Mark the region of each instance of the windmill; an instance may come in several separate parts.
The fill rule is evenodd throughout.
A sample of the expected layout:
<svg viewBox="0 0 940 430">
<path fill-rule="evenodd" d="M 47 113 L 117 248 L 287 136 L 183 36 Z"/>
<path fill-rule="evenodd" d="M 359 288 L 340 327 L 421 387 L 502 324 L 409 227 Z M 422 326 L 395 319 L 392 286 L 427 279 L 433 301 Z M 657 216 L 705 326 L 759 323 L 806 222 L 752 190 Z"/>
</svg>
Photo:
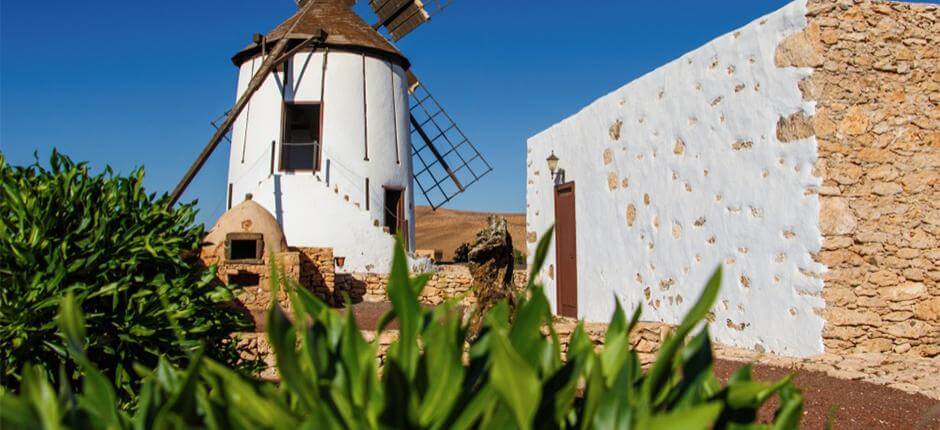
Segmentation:
<svg viewBox="0 0 940 430">
<path fill-rule="evenodd" d="M 379 19 L 368 29 L 354 21 L 362 19 L 352 9 L 357 0 L 296 0 L 298 12 L 266 36 L 255 35 L 252 45 L 237 54 L 233 60 L 238 65 L 250 57 L 259 56 L 264 59 L 256 67 L 252 64 L 253 74 L 232 108 L 212 123 L 216 131 L 171 194 L 171 205 L 176 203 L 212 153 L 223 140 L 230 141 L 233 127 L 266 81 L 299 53 L 333 49 L 346 49 L 356 46 L 363 49 L 364 55 L 382 54 L 401 55 L 392 44 L 416 30 L 450 5 L 452 0 L 371 0 L 367 3 Z M 450 201 L 493 169 L 414 72 L 406 58 L 401 58 L 407 78 L 408 106 L 408 125 L 410 129 L 412 176 L 428 205 L 435 210 Z M 286 157 L 284 150 L 275 157 L 276 145 L 290 145 L 286 142 L 271 142 L 270 173 L 275 174 L 275 158 L 280 158 L 282 166 Z M 321 142 L 317 141 L 314 158 L 317 169 L 321 168 Z M 230 182 L 228 195 L 230 208 L 233 190 Z M 389 45 L 384 47 L 376 38 L 383 38 Z M 295 150 L 294 154 L 305 154 L 305 150 Z M 370 206 L 367 196 L 365 206 Z"/>
</svg>

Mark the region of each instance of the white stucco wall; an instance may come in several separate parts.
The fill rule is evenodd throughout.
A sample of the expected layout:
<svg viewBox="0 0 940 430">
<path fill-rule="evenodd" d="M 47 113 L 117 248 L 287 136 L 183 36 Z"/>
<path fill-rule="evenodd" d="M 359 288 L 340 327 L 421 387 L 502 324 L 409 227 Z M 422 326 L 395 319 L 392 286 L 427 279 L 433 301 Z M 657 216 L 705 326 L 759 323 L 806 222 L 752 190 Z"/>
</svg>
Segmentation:
<svg viewBox="0 0 940 430">
<path fill-rule="evenodd" d="M 410 131 L 405 73 L 401 67 L 384 60 L 352 52 L 319 50 L 315 53 L 299 52 L 293 58 L 287 72 L 272 73 L 234 124 L 230 149 L 229 178 L 233 191 L 233 204 L 241 201 L 246 193 L 252 193 L 255 200 L 271 211 L 282 225 L 290 246 L 333 247 L 335 256 L 346 256 L 346 265 L 338 271 L 383 273 L 388 271 L 394 238 L 381 230 L 384 223 L 384 187 L 404 189 L 405 215 L 409 225 L 408 242 L 413 250 L 414 239 L 414 207 L 412 187 Z M 320 172 L 279 172 L 283 101 L 322 102 L 322 154 Z M 238 95 L 242 94 L 262 59 L 256 58 L 243 63 L 239 71 Z M 275 142 L 275 176 L 270 174 L 271 142 Z M 369 178 L 368 205 L 366 201 L 366 178 Z"/>
<path fill-rule="evenodd" d="M 816 312 L 823 307 L 821 274 L 826 270 L 810 255 L 821 248 L 817 194 L 806 191 L 821 183 L 812 173 L 817 154 L 815 137 L 781 144 L 775 134 L 777 119 L 801 110 L 812 116 L 815 104 L 803 101 L 798 82 L 811 73 L 811 69 L 779 68 L 774 65 L 774 49 L 783 38 L 806 27 L 806 0 L 801 0 L 703 46 L 601 98 L 568 119 L 529 139 L 527 161 L 527 229 L 540 235 L 554 222 L 553 184 L 545 159 L 554 150 L 569 181 L 577 183 L 576 203 L 579 316 L 590 321 L 608 321 L 617 298 L 629 309 L 642 302 L 644 320 L 677 323 L 696 299 L 713 270 L 722 263 L 725 275 L 710 330 L 717 341 L 725 344 L 795 356 L 821 353 L 823 320 Z M 553 248 L 541 276 L 553 306 L 555 299 Z M 531 256 L 536 243 L 529 243 Z"/>
</svg>

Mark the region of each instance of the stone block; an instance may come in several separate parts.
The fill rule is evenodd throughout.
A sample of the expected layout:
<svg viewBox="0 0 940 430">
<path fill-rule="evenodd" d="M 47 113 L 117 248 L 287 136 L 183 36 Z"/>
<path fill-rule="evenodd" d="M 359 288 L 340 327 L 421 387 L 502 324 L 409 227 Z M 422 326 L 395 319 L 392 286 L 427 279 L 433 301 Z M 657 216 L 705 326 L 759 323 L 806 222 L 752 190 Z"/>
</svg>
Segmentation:
<svg viewBox="0 0 940 430">
<path fill-rule="evenodd" d="M 871 311 L 865 310 L 854 310 L 835 308 L 826 308 L 827 321 L 834 325 L 843 326 L 857 326 L 862 325 L 877 326 L 881 324 L 882 320 L 879 315 Z"/>
<path fill-rule="evenodd" d="M 927 294 L 926 286 L 922 283 L 912 282 L 906 282 L 900 285 L 892 287 L 888 287 L 879 289 L 879 295 L 889 301 L 896 302 L 919 299 Z"/>
<path fill-rule="evenodd" d="M 801 32 L 793 34 L 785 38 L 777 47 L 775 53 L 775 64 L 779 67 L 815 67 L 823 65 L 825 59 L 822 54 L 822 48 L 819 41 L 820 37 L 820 30 L 818 25 L 813 23 Z"/>
<path fill-rule="evenodd" d="M 826 197 L 820 199 L 820 226 L 824 235 L 844 235 L 852 233 L 857 226 L 857 221 L 855 216 L 850 208 L 846 199 L 835 197 Z"/>
<path fill-rule="evenodd" d="M 940 295 L 917 303 L 914 307 L 914 316 L 919 319 L 929 321 L 940 322 Z"/>
</svg>

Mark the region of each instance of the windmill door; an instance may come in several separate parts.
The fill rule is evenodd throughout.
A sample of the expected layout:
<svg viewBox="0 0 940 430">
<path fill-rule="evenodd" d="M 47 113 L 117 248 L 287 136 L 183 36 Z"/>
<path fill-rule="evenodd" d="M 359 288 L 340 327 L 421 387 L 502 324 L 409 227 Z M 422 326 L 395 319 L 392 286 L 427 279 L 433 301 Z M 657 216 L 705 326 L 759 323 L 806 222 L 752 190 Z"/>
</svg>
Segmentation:
<svg viewBox="0 0 940 430">
<path fill-rule="evenodd" d="M 397 188 L 385 187 L 385 204 L 384 209 L 385 225 L 388 229 L 390 234 L 395 235 L 400 234 L 405 244 L 406 250 L 408 247 L 408 224 L 405 215 L 405 211 L 403 189 Z"/>
<path fill-rule="evenodd" d="M 575 201 L 575 182 L 570 182 L 555 186 L 555 193 L 556 277 L 556 292 L 557 310 L 559 315 L 577 318 L 578 314 L 577 281 L 577 259 Z"/>
</svg>

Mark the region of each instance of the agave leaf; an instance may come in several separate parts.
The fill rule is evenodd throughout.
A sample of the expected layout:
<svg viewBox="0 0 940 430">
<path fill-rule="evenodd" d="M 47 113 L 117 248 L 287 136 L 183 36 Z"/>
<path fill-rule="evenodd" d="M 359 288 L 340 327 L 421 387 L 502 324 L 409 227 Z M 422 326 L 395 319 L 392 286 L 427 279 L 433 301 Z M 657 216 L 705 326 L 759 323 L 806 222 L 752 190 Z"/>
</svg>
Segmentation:
<svg viewBox="0 0 940 430">
<path fill-rule="evenodd" d="M 641 423 L 638 428 L 653 430 L 671 430 L 676 429 L 691 430 L 700 429 L 705 430 L 710 429 L 722 410 L 722 404 L 717 402 L 712 402 L 699 405 L 692 408 L 674 412 L 652 416 L 645 423 Z"/>
<path fill-rule="evenodd" d="M 512 326 L 509 332 L 509 339 L 515 349 L 528 364 L 534 368 L 539 368 L 541 360 L 544 356 L 543 352 L 548 346 L 540 330 L 544 323 L 550 324 L 551 320 L 546 320 L 546 316 L 550 314 L 549 304 L 543 294 L 533 295 L 531 299 L 524 301 L 518 309 Z"/>
<path fill-rule="evenodd" d="M 606 397 L 610 394 L 606 387 L 604 379 L 603 371 L 595 353 L 591 350 L 589 353 L 585 353 L 583 357 L 587 359 L 591 365 L 585 367 L 586 378 L 585 397 L 583 408 L 580 412 L 579 420 L 581 429 L 588 429 L 593 427 L 608 428 L 613 425 L 613 421 L 603 419 L 613 417 L 599 417 L 596 415 L 602 401 Z"/>
<path fill-rule="evenodd" d="M 744 408 L 751 409 L 758 409 L 764 402 L 781 389 L 791 383 L 792 375 L 788 375 L 780 380 L 773 384 L 751 381 L 745 381 L 729 384 L 728 387 L 727 402 L 731 408 L 740 409 Z"/>
<path fill-rule="evenodd" d="M 299 421 L 290 410 L 286 408 L 268 394 L 259 393 L 255 386 L 227 367 L 208 359 L 203 360 L 207 375 L 218 379 L 218 392 L 214 394 L 222 398 L 227 406 L 230 421 L 241 422 L 241 428 L 253 428 L 263 426 L 270 428 L 276 428 L 289 429 L 297 427 Z"/>
<path fill-rule="evenodd" d="M 34 413 L 30 414 L 21 409 L 24 405 L 13 404 L 15 414 L 19 408 L 19 420 L 35 419 L 36 426 L 48 429 L 62 429 L 59 404 L 55 391 L 46 379 L 46 375 L 44 369 L 35 366 L 27 365 L 23 370 L 22 396 L 29 404 L 28 408 Z"/>
<path fill-rule="evenodd" d="M 467 404 L 453 410 L 452 412 L 457 414 L 456 418 L 449 425 L 436 427 L 457 430 L 464 430 L 472 428 L 480 428 L 478 425 L 488 410 L 498 403 L 499 398 L 493 386 L 489 384 L 484 384 L 475 394 Z"/>
<path fill-rule="evenodd" d="M 776 414 L 775 420 L 773 424 L 773 430 L 794 430 L 798 429 L 803 412 L 803 397 L 792 384 L 788 384 L 780 389 L 781 404 Z M 831 421 L 826 425 L 831 427 Z"/>
<path fill-rule="evenodd" d="M 267 322 L 267 335 L 276 356 L 276 361 L 282 380 L 299 399 L 303 402 L 306 407 L 311 408 L 316 403 L 317 397 L 315 390 L 307 382 L 307 378 L 301 369 L 299 355 L 296 349 L 296 332 L 290 322 L 286 317 L 278 304 L 277 300 L 272 300 L 271 307 L 268 313 Z M 272 290 L 272 297 L 276 297 L 276 292 Z M 271 289 L 276 291 L 276 286 Z"/>
<path fill-rule="evenodd" d="M 459 325 L 459 316 L 448 312 L 437 313 L 437 317 L 424 334 L 426 360 L 422 361 L 428 382 L 428 387 L 422 398 L 422 402 L 417 413 L 419 426 L 427 427 L 436 422 L 440 422 L 446 418 L 461 393 L 456 388 L 462 386 L 464 375 L 464 369 L 461 356 L 462 352 L 463 337 L 458 337 Z"/>
<path fill-rule="evenodd" d="M 413 380 L 418 360 L 418 333 L 420 326 L 422 312 L 418 303 L 418 297 L 410 282 L 407 265 L 407 258 L 400 238 L 397 238 L 394 253 L 391 272 L 388 280 L 387 293 L 399 322 L 399 337 L 389 350 L 389 359 L 398 361 L 408 380 Z"/>
<path fill-rule="evenodd" d="M 531 425 L 540 400 L 539 380 L 534 370 L 513 348 L 506 336 L 497 332 L 491 332 L 492 340 L 492 365 L 490 377 L 490 382 L 502 400 L 504 405 L 509 408 L 518 428 L 526 428 Z"/>
<path fill-rule="evenodd" d="M 621 368 L 609 390 L 609 394 L 602 398 L 595 413 L 593 423 L 594 428 L 627 429 L 632 428 L 632 420 L 634 413 L 633 403 L 634 399 L 632 378 L 633 376 L 629 367 L 625 366 Z"/>
<path fill-rule="evenodd" d="M 682 370 L 682 376 L 679 384 L 670 394 L 670 402 L 673 408 L 680 409 L 690 405 L 697 404 L 708 398 L 712 394 L 708 385 L 710 378 L 714 378 L 713 369 L 713 359 L 709 334 L 706 328 L 686 345 L 681 354 Z"/>
<path fill-rule="evenodd" d="M 704 317 L 715 301 L 721 284 L 721 266 L 714 273 L 706 285 L 701 295 L 695 304 L 685 316 L 673 334 L 663 344 L 654 363 L 645 378 L 641 390 L 641 411 L 649 405 L 653 405 L 668 388 L 666 383 L 673 375 L 673 360 L 689 333 Z"/>
</svg>

